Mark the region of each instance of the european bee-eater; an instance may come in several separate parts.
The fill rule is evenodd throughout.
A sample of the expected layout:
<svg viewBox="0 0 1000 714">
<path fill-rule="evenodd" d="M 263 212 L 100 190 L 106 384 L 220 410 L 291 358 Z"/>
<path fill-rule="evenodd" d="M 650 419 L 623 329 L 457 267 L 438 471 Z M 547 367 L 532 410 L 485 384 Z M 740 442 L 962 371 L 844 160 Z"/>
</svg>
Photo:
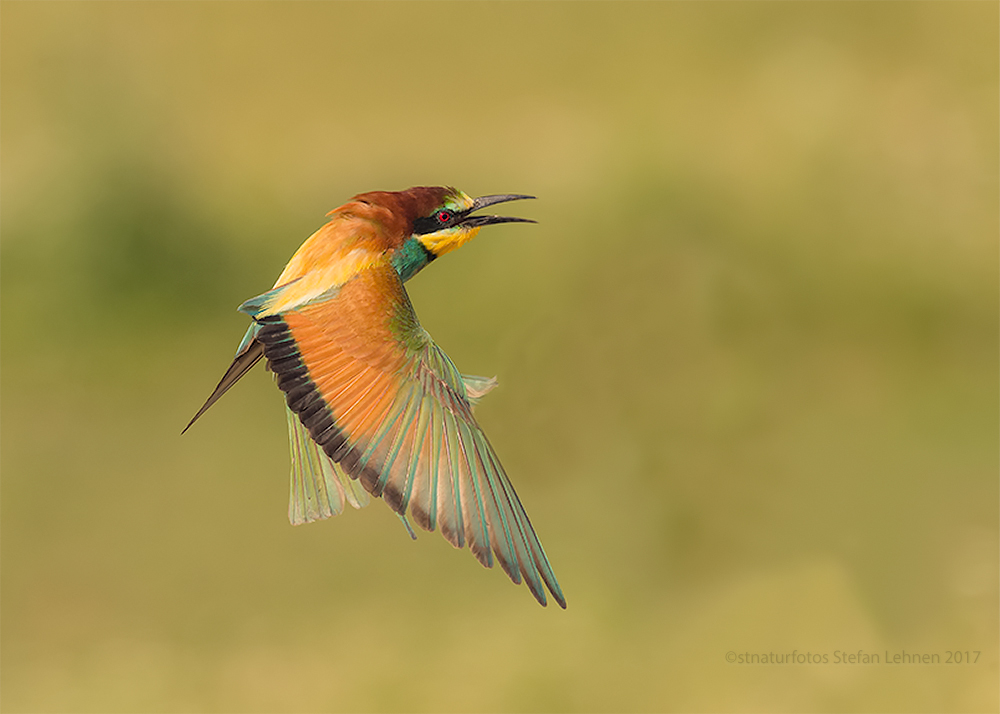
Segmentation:
<svg viewBox="0 0 1000 714">
<path fill-rule="evenodd" d="M 494 555 L 514 583 L 525 582 L 537 601 L 547 604 L 542 582 L 563 609 L 566 601 L 534 529 L 498 458 L 471 409 L 497 380 L 463 375 L 420 325 L 403 284 L 438 257 L 462 246 L 487 225 L 531 220 L 473 213 L 485 207 L 532 196 L 509 194 L 472 198 L 451 187 L 416 187 L 401 192 L 364 192 L 328 214 L 329 220 L 296 251 L 270 291 L 244 302 L 239 309 L 253 319 L 231 366 L 188 428 L 263 356 L 286 398 L 292 462 L 289 520 L 296 525 L 340 514 L 346 500 L 358 509 L 368 502 L 368 495 L 381 498 L 398 514 L 410 532 L 407 513 L 426 531 L 439 530 L 454 547 L 467 545 L 482 565 L 492 567 Z"/>
</svg>

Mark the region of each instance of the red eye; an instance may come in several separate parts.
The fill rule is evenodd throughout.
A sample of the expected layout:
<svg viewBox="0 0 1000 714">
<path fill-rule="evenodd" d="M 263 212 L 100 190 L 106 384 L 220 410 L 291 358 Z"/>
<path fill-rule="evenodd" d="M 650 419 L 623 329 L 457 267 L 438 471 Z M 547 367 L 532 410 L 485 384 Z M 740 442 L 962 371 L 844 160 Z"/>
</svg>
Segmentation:
<svg viewBox="0 0 1000 714">
<path fill-rule="evenodd" d="M 437 214 L 437 220 L 441 223 L 446 223 L 452 218 L 452 214 L 449 211 L 443 210 Z"/>
</svg>

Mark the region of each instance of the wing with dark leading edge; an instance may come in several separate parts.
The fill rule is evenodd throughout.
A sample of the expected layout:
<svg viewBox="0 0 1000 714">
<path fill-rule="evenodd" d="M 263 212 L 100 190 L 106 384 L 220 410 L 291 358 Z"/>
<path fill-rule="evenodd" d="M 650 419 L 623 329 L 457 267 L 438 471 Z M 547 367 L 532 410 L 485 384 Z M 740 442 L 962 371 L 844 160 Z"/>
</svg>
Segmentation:
<svg viewBox="0 0 1000 714">
<path fill-rule="evenodd" d="M 327 297 L 280 313 L 257 318 L 260 328 L 257 338 L 290 408 L 324 452 L 375 497 L 382 497 L 400 516 L 409 513 L 424 530 L 439 530 L 458 549 L 467 544 L 483 566 L 491 567 L 494 555 L 515 584 L 523 579 L 540 604 L 547 603 L 543 582 L 559 605 L 565 608 L 565 599 L 534 530 L 491 445 L 472 414 L 470 395 L 459 371 L 420 326 L 399 277 L 387 261 L 367 267 Z"/>
</svg>

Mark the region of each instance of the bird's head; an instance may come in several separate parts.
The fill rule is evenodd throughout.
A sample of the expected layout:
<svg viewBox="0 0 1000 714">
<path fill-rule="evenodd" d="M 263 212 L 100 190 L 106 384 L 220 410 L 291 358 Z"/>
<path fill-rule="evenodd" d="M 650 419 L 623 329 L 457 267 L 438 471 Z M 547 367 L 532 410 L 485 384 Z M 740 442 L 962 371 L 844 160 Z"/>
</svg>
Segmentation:
<svg viewBox="0 0 1000 714">
<path fill-rule="evenodd" d="M 411 234 L 433 257 L 438 257 L 460 247 L 473 238 L 483 226 L 500 223 L 517 222 L 535 222 L 523 218 L 476 214 L 479 210 L 496 204 L 517 200 L 534 198 L 533 196 L 514 194 L 489 195 L 473 199 L 457 189 L 436 187 L 427 189 L 429 200 L 413 219 Z M 410 189 L 418 192 L 422 189 Z"/>
<path fill-rule="evenodd" d="M 487 195 L 473 199 L 462 191 L 449 187 L 415 187 L 401 192 L 374 192 L 357 196 L 354 200 L 381 204 L 392 211 L 394 218 L 398 220 L 398 230 L 393 231 L 399 238 L 393 250 L 393 261 L 404 282 L 434 259 L 462 246 L 474 237 L 482 227 L 493 224 L 515 222 L 535 223 L 529 219 L 476 213 L 482 209 L 496 204 L 535 197 L 526 195 L 514 194 Z"/>
</svg>

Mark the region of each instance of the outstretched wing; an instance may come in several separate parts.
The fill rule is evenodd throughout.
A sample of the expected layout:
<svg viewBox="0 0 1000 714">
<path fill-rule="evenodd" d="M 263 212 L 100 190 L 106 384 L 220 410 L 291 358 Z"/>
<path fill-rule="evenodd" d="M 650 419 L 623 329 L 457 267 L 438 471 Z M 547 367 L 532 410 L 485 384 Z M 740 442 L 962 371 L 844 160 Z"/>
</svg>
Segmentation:
<svg viewBox="0 0 1000 714">
<path fill-rule="evenodd" d="M 458 548 L 467 544 L 483 566 L 492 567 L 493 555 L 516 584 L 523 579 L 539 603 L 546 604 L 543 581 L 562 608 L 566 603 L 550 564 L 526 514 L 493 449 L 472 414 L 470 399 L 482 395 L 471 394 L 456 367 L 420 326 L 401 281 L 388 262 L 377 262 L 365 268 L 334 292 L 282 312 L 254 316 L 260 326 L 257 337 L 289 405 L 319 447 L 375 497 L 382 497 L 400 516 L 409 513 L 424 530 L 440 529 L 445 538 Z"/>
</svg>

